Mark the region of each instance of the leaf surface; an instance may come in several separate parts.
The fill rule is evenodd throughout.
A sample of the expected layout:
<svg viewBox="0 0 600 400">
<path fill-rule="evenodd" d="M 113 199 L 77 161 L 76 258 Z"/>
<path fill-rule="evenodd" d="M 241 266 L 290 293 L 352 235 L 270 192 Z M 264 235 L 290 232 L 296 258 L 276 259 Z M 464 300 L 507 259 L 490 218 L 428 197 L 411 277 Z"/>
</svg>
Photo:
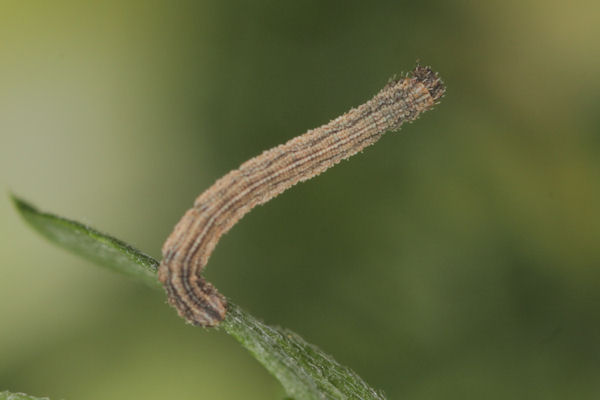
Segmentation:
<svg viewBox="0 0 600 400">
<path fill-rule="evenodd" d="M 288 395 L 297 400 L 314 399 L 384 399 L 385 397 L 370 387 L 355 373 L 350 369 L 341 365 L 330 356 L 315 346 L 306 342 L 298 335 L 285 329 L 268 326 L 229 301 L 229 309 L 226 317 L 219 327 L 232 336 L 243 346 L 271 373 L 280 381 Z M 15 196 L 11 196 L 15 206 L 24 219 L 39 233 L 54 243 L 84 257 L 116 271 L 134 278 L 155 289 L 161 288 L 156 276 L 159 262 L 151 257 L 122 241 L 81 223 L 37 210 L 34 206 Z M 33 397 L 12 397 L 11 400 L 36 399 Z"/>
</svg>

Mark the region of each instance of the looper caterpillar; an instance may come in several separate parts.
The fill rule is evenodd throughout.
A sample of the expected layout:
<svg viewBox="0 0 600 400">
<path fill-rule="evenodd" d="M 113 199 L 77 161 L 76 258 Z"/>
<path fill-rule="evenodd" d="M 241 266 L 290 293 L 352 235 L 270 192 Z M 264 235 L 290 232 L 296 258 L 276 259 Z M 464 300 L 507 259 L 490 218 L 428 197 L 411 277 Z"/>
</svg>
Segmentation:
<svg viewBox="0 0 600 400">
<path fill-rule="evenodd" d="M 437 75 L 428 67 L 418 66 L 405 78 L 391 81 L 369 101 L 320 127 L 309 131 L 251 159 L 221 178 L 196 199 L 193 207 L 186 212 L 162 247 L 163 259 L 159 268 L 159 279 L 166 290 L 169 303 L 177 309 L 178 314 L 194 325 L 215 326 L 226 317 L 227 302 L 225 297 L 203 278 L 202 271 L 221 236 L 254 207 L 264 203 L 296 184 L 311 178 L 376 142 L 385 132 L 398 130 L 404 122 L 414 120 L 423 112 L 432 108 L 445 92 L 445 87 Z"/>
</svg>

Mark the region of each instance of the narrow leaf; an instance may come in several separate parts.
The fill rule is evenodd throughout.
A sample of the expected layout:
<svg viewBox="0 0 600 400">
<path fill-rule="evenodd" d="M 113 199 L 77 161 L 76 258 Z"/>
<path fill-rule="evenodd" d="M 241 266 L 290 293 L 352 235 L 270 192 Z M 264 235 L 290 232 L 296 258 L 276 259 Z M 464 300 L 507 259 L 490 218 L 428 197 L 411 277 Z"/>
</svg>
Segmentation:
<svg viewBox="0 0 600 400">
<path fill-rule="evenodd" d="M 352 370 L 339 364 L 333 358 L 307 342 L 294 333 L 284 329 L 272 327 L 264 324 L 229 301 L 229 309 L 225 319 L 220 326 L 243 346 L 271 373 L 280 381 L 288 395 L 297 400 L 311 399 L 384 399 L 385 397 L 371 388 Z M 15 196 L 11 197 L 18 211 L 32 227 L 52 242 L 112 269 L 138 279 L 152 288 L 161 288 L 155 276 L 159 262 L 122 241 L 102 233 L 86 225 L 47 213 L 40 212 L 35 207 Z"/>
<path fill-rule="evenodd" d="M 33 228 L 50 241 L 88 259 L 104 266 L 142 281 L 149 286 L 159 288 L 160 285 L 156 278 L 156 273 L 158 266 L 158 261 L 118 239 L 102 233 L 86 225 L 61 217 L 52 214 L 39 211 L 32 205 L 22 199 L 12 195 L 12 201 L 21 215 Z"/>
<path fill-rule="evenodd" d="M 269 371 L 282 383 L 288 395 L 295 399 L 385 399 L 385 397 L 370 387 L 353 371 L 349 368 L 341 365 L 329 355 L 325 353 L 315 346 L 307 342 L 298 335 L 286 329 L 272 327 L 264 324 L 231 303 L 227 315 L 221 325 L 228 333 L 234 337 Z"/>
</svg>

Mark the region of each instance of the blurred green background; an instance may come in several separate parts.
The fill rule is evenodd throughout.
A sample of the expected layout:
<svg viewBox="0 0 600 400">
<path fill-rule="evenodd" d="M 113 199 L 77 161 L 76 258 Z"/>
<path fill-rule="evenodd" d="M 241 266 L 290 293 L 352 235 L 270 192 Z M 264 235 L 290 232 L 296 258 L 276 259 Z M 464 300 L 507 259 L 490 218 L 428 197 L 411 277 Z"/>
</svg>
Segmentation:
<svg viewBox="0 0 600 400">
<path fill-rule="evenodd" d="M 290 328 L 357 371 L 365 380 L 394 399 L 598 398 L 600 394 L 600 7 L 599 1 L 300 1 L 0 1 L 0 184 L 44 209 L 91 224 L 157 257 L 163 241 L 194 198 L 224 173 L 262 151 L 332 119 L 376 93 L 394 73 L 411 70 L 417 58 L 440 72 L 449 90 L 438 107 L 398 133 L 389 134 L 367 151 L 253 211 L 221 241 L 209 264 L 207 277 L 227 296 L 265 322 Z M 0 388 L 66 399 L 146 398 L 275 399 L 284 396 L 279 384 L 232 339 L 223 333 L 187 327 L 161 295 L 53 247 L 22 223 L 5 196 L 0 205 Z"/>
</svg>

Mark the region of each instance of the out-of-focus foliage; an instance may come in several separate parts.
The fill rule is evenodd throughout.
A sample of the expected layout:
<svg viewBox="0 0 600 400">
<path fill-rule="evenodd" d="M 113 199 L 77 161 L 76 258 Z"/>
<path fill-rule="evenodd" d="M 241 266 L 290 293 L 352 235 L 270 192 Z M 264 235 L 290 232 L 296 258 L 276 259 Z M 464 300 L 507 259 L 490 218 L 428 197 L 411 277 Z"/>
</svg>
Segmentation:
<svg viewBox="0 0 600 400">
<path fill-rule="evenodd" d="M 4 391 L 0 392 L 0 400 L 48 400 L 48 398 L 41 398 L 32 396 L 22 393 L 12 393 L 7 391 Z"/>
<path fill-rule="evenodd" d="M 269 324 L 286 326 L 324 349 L 393 399 L 470 398 L 597 398 L 600 394 L 600 245 L 600 114 L 600 30 L 598 1 L 442 1 L 175 2 L 99 1 L 0 1 L 0 184 L 59 213 L 92 224 L 158 256 L 163 241 L 196 196 L 224 173 L 254 155 L 333 118 L 371 96 L 393 73 L 412 69 L 417 58 L 438 70 L 449 88 L 441 106 L 397 134 L 387 134 L 376 146 L 252 212 L 221 241 L 208 267 L 208 279 L 240 305 Z M 67 399 L 196 397 L 234 399 L 281 398 L 281 388 L 236 342 L 222 334 L 185 327 L 164 301 L 115 275 L 93 268 L 81 268 L 82 261 L 40 241 L 21 223 L 7 201 L 0 203 L 0 321 L 0 386 Z"/>
</svg>

